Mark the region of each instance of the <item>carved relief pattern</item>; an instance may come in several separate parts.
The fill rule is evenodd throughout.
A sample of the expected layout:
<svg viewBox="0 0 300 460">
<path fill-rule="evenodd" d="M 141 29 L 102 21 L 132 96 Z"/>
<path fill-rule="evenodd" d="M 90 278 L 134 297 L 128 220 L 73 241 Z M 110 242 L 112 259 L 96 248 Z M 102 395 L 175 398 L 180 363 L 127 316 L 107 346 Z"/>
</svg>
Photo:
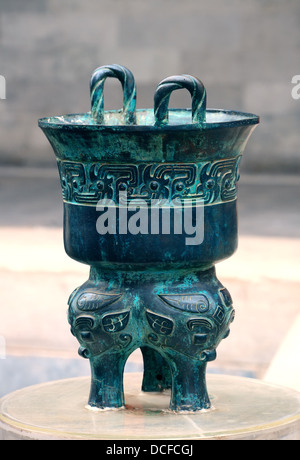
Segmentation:
<svg viewBox="0 0 300 460">
<path fill-rule="evenodd" d="M 236 184 L 239 177 L 238 172 L 240 156 L 234 158 L 196 164 L 192 163 L 150 163 L 128 164 L 82 163 L 67 161 L 58 161 L 63 197 L 65 202 L 95 206 L 100 199 L 109 199 L 117 203 L 119 199 L 119 194 L 126 191 L 128 200 L 137 199 L 142 199 L 148 202 L 152 199 L 166 199 L 170 201 L 175 199 L 186 200 L 202 200 L 205 204 L 220 203 L 226 201 L 231 201 L 235 199 L 237 190 Z"/>
<path fill-rule="evenodd" d="M 152 329 L 157 333 L 163 335 L 170 335 L 172 332 L 174 325 L 173 321 L 171 319 L 152 313 L 154 312 L 146 311 L 146 316 L 149 324 Z"/>
<path fill-rule="evenodd" d="M 180 295 L 160 295 L 160 297 L 163 301 L 169 305 L 179 309 L 187 312 L 202 313 L 208 311 L 210 305 L 208 300 L 206 296 L 202 294 L 196 295 L 197 294 L 185 295 Z"/>
<path fill-rule="evenodd" d="M 128 311 L 126 312 L 116 313 L 114 314 L 106 315 L 102 320 L 103 327 L 106 332 L 113 333 L 118 332 L 126 328 L 127 324 L 128 324 L 129 316 L 130 312 Z"/>
<path fill-rule="evenodd" d="M 80 296 L 77 301 L 77 305 L 80 311 L 95 311 L 100 309 L 111 304 L 121 298 L 121 294 L 107 294 L 92 292 L 86 292 Z"/>
</svg>

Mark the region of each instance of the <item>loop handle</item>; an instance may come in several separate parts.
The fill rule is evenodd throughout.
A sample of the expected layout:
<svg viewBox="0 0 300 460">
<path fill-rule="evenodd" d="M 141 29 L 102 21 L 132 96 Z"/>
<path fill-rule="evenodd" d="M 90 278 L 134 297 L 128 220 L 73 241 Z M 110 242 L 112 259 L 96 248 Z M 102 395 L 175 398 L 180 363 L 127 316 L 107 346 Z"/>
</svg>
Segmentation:
<svg viewBox="0 0 300 460">
<path fill-rule="evenodd" d="M 168 108 L 170 96 L 174 90 L 185 88 L 189 91 L 192 97 L 192 123 L 199 124 L 205 123 L 206 111 L 206 91 L 202 82 L 198 79 L 190 75 L 180 75 L 176 76 L 171 76 L 161 81 L 157 87 L 154 97 L 154 106 L 155 126 L 162 126 L 168 124 Z"/>
<path fill-rule="evenodd" d="M 123 112 L 125 124 L 134 124 L 136 120 L 135 112 L 136 108 L 136 87 L 133 75 L 127 68 L 119 65 L 114 64 L 112 65 L 102 66 L 96 69 L 93 73 L 90 82 L 91 108 L 92 115 L 95 121 L 100 124 L 104 124 L 104 99 L 103 90 L 105 81 L 107 77 L 117 78 L 121 82 L 123 91 Z"/>
</svg>

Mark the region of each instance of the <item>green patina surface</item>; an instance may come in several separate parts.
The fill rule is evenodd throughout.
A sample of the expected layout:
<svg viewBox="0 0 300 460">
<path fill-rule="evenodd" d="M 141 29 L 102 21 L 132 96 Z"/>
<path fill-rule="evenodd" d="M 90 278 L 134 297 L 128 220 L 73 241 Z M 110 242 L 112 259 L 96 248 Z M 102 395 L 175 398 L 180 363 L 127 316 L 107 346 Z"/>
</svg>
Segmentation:
<svg viewBox="0 0 300 460">
<path fill-rule="evenodd" d="M 123 375 L 125 363 L 131 353 L 138 348 L 142 350 L 144 361 L 143 391 L 161 391 L 172 388 L 170 408 L 177 411 L 194 411 L 210 408 L 205 376 L 207 362 L 216 358 L 216 349 L 221 340 L 227 337 L 234 314 L 231 297 L 226 288 L 216 278 L 214 266 L 217 262 L 231 256 L 237 245 L 237 222 L 236 207 L 239 166 L 246 143 L 259 120 L 256 115 L 232 111 L 206 109 L 206 91 L 201 81 L 189 75 L 171 76 L 159 83 L 154 96 L 154 108 L 136 110 L 136 90 L 133 76 L 129 70 L 117 65 L 96 68 L 91 80 L 91 111 L 84 114 L 63 115 L 39 120 L 39 125 L 47 137 L 57 158 L 64 204 L 64 240 L 67 254 L 74 259 L 91 266 L 89 280 L 74 291 L 69 300 L 69 323 L 80 344 L 79 354 L 91 362 L 91 385 L 89 405 L 101 408 L 124 406 Z M 195 209 L 201 205 L 204 211 L 202 224 L 204 228 L 201 244 L 186 245 L 186 234 L 144 233 L 131 234 L 113 233 L 99 234 L 96 223 L 99 216 L 97 205 L 100 200 L 108 200 L 120 210 L 119 196 L 126 191 L 126 202 L 139 199 L 146 208 L 155 200 L 165 200 L 167 205 L 176 200 Z M 124 97 L 122 111 L 103 112 L 103 91 L 105 80 L 111 77 L 119 79 L 122 85 Z M 191 109 L 167 109 L 171 92 L 183 88 L 190 92 L 192 101 Z"/>
</svg>

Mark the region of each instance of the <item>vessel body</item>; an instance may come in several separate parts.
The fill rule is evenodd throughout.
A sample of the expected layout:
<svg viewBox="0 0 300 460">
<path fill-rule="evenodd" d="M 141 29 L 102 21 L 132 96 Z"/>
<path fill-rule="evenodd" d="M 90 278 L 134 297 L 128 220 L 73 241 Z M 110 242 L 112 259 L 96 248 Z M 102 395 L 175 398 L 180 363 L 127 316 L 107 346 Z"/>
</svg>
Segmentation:
<svg viewBox="0 0 300 460">
<path fill-rule="evenodd" d="M 211 406 L 206 387 L 206 364 L 216 358 L 216 349 L 221 340 L 228 336 L 234 315 L 231 295 L 216 277 L 215 264 L 231 256 L 237 248 L 237 186 L 240 162 L 248 139 L 259 120 L 256 115 L 233 111 L 206 109 L 206 92 L 202 82 L 194 77 L 185 75 L 169 77 L 159 84 L 154 95 L 154 109 L 135 110 L 135 83 L 130 70 L 117 65 L 96 68 L 91 80 L 91 112 L 40 119 L 39 125 L 47 137 L 56 155 L 62 190 L 64 213 L 64 243 L 67 254 L 75 260 L 91 266 L 89 280 L 75 290 L 69 298 L 68 320 L 73 334 L 80 343 L 79 354 L 91 362 L 91 384 L 88 407 L 99 410 L 124 407 L 123 374 L 127 359 L 138 347 L 142 350 L 144 362 L 143 392 L 162 391 L 171 388 L 170 408 L 178 412 L 208 410 Z M 107 77 L 119 78 L 124 93 L 123 110 L 104 112 L 103 107 L 103 85 Z M 167 109 L 171 91 L 186 88 L 192 95 L 192 109 Z"/>
</svg>

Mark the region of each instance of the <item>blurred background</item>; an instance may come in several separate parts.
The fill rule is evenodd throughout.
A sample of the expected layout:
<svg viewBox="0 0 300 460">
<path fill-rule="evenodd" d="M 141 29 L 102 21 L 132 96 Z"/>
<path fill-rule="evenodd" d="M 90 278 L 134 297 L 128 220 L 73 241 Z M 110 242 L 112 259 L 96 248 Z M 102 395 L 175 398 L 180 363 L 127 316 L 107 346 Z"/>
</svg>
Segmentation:
<svg viewBox="0 0 300 460">
<path fill-rule="evenodd" d="M 84 0 L 0 0 L 0 73 L 6 80 L 6 99 L 0 99 L 0 275 L 1 294 L 0 317 L 0 396 L 24 386 L 49 380 L 89 374 L 89 363 L 76 355 L 78 344 L 69 331 L 66 314 L 68 295 L 88 278 L 88 268 L 68 259 L 64 252 L 62 237 L 62 199 L 55 158 L 50 146 L 37 124 L 39 117 L 89 111 L 89 78 L 97 66 L 115 63 L 127 66 L 136 78 L 138 108 L 153 107 L 153 94 L 158 83 L 169 75 L 187 73 L 199 77 L 204 83 L 208 96 L 208 107 L 252 112 L 261 116 L 261 122 L 248 143 L 242 163 L 239 187 L 239 249 L 233 257 L 217 266 L 218 277 L 231 292 L 236 308 L 236 317 L 230 337 L 219 346 L 217 360 L 209 365 L 209 371 L 259 378 L 300 390 L 300 230 L 300 100 L 292 97 L 293 77 L 300 74 L 300 4 L 298 0 L 185 0 Z M 122 103 L 121 85 L 112 79 L 105 83 L 105 109 L 120 108 Z M 190 107 L 189 93 L 178 91 L 172 95 L 171 106 Z M 128 372 L 142 369 L 140 353 L 135 352 L 125 368 Z"/>
</svg>

